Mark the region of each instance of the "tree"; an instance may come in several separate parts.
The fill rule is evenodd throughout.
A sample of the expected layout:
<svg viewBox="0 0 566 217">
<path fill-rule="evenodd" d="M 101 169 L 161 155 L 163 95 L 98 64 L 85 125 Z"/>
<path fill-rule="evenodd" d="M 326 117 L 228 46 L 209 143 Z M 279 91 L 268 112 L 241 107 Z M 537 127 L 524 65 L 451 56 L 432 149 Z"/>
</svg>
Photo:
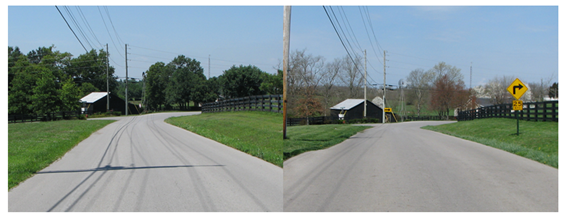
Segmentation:
<svg viewBox="0 0 566 217">
<path fill-rule="evenodd" d="M 485 86 L 485 94 L 489 96 L 491 98 L 491 102 L 494 104 L 498 104 L 509 103 L 510 101 L 511 95 L 508 93 L 507 88 L 513 81 L 514 80 L 514 76 L 497 76 L 494 78 L 489 80 L 487 84 Z"/>
<path fill-rule="evenodd" d="M 449 75 L 445 74 L 434 82 L 431 99 L 431 108 L 439 111 L 439 115 L 444 116 L 447 120 L 449 117 L 449 110 L 465 104 L 468 98 L 467 93 L 464 89 L 464 83 L 462 80 L 456 81 L 450 80 Z"/>
<path fill-rule="evenodd" d="M 149 69 L 146 73 L 146 80 L 147 78 L 146 87 L 146 93 L 147 97 L 148 107 L 155 110 L 159 109 L 159 106 L 165 104 L 165 89 L 168 83 L 169 77 L 169 72 L 164 62 L 158 62 L 152 65 L 151 65 Z"/>
<path fill-rule="evenodd" d="M 174 58 L 175 59 L 166 66 L 173 71 L 172 72 L 169 82 L 165 90 L 166 92 L 166 98 L 167 102 L 172 104 L 175 103 L 179 104 L 182 109 L 189 107 L 189 102 L 192 100 L 194 103 L 193 95 L 193 91 L 195 91 L 199 83 L 203 83 L 206 79 L 203 73 L 204 69 L 200 66 L 200 62 L 190 58 L 186 57 L 183 55 L 179 55 L 178 57 Z"/>
<path fill-rule="evenodd" d="M 83 97 L 93 92 L 99 92 L 100 90 L 95 87 L 95 86 L 90 83 L 83 83 L 79 88 L 82 97 Z"/>
<path fill-rule="evenodd" d="M 283 81 L 283 71 L 281 70 L 277 70 L 277 74 L 273 75 L 274 74 L 264 73 L 263 76 L 264 76 L 263 81 L 260 86 L 260 90 L 268 94 L 273 95 L 282 94 L 283 84 L 282 79 Z"/>
<path fill-rule="evenodd" d="M 224 73 L 219 78 L 221 85 L 223 88 L 223 93 L 226 98 L 234 98 L 257 95 L 262 95 L 266 93 L 259 88 L 263 82 L 264 75 L 262 74 L 266 73 L 262 71 L 258 67 L 250 65 L 246 66 L 240 65 L 239 67 L 233 66 L 229 69 L 224 71 Z"/>
<path fill-rule="evenodd" d="M 91 51 L 81 55 L 78 57 L 70 60 L 70 65 L 64 68 L 65 73 L 72 77 L 77 84 L 83 85 L 86 83 L 90 83 L 99 90 L 107 90 L 107 53 L 102 49 L 97 52 L 93 49 Z M 108 84 L 109 86 L 110 92 L 114 93 L 118 92 L 118 78 L 113 75 L 115 71 L 114 67 L 110 66 L 108 70 L 108 74 L 109 80 Z"/>
<path fill-rule="evenodd" d="M 434 77 L 434 72 L 430 71 L 425 72 L 423 69 L 415 69 L 407 76 L 407 80 L 408 86 L 407 90 L 408 96 L 408 100 L 414 103 L 416 107 L 417 111 L 417 116 L 419 116 L 422 109 L 425 104 L 425 100 L 428 96 L 428 90 L 431 88 Z"/>
<path fill-rule="evenodd" d="M 364 69 L 359 67 L 362 66 L 361 58 L 357 56 L 353 61 L 347 56 L 343 58 L 343 65 L 344 69 L 340 75 L 339 73 L 339 78 L 343 85 L 348 88 L 348 94 L 345 98 L 360 98 L 362 95 L 362 89 L 364 82 L 364 78 L 361 70 Z"/>
<path fill-rule="evenodd" d="M 79 100 L 81 97 L 81 91 L 76 85 L 71 78 L 67 78 L 62 85 L 61 89 L 59 91 L 59 98 L 61 102 L 61 110 L 64 111 L 75 111 L 79 109 L 80 107 Z"/>
<path fill-rule="evenodd" d="M 558 87 L 558 83 L 554 82 L 550 88 L 549 87 L 549 92 L 548 94 L 550 98 L 558 98 L 558 92 L 559 94 Z"/>
<path fill-rule="evenodd" d="M 34 112 L 39 115 L 43 115 L 48 114 L 49 119 L 51 119 L 51 113 L 59 110 L 61 104 L 58 95 L 58 86 L 55 81 L 55 77 L 50 70 L 43 69 L 39 74 L 39 78 L 36 82 L 36 86 L 33 88 L 32 103 L 32 107 Z"/>
<path fill-rule="evenodd" d="M 329 64 L 326 65 L 326 69 L 320 79 L 321 83 L 322 92 L 321 94 L 323 98 L 324 108 L 324 115 L 326 116 L 330 106 L 332 92 L 331 92 L 336 83 L 336 79 L 337 79 L 339 74 L 344 70 L 343 63 L 342 59 L 338 58 L 337 57 L 334 61 Z"/>
<path fill-rule="evenodd" d="M 464 90 L 465 85 L 462 79 L 463 77 L 458 68 L 449 65 L 443 62 L 440 62 L 427 72 L 437 76 L 433 83 L 430 104 L 432 109 L 439 111 L 439 115 L 444 116 L 447 120 L 449 117 L 449 110 L 455 108 L 464 106 L 470 97 L 469 92 Z"/>
<path fill-rule="evenodd" d="M 37 76 L 27 71 L 28 70 L 35 71 L 29 67 L 26 71 L 16 73 L 14 78 L 12 82 L 12 87 L 9 91 L 8 102 L 9 108 L 9 112 L 13 114 L 28 114 L 33 111 L 31 106 L 32 102 L 33 88 L 35 87 Z"/>
</svg>

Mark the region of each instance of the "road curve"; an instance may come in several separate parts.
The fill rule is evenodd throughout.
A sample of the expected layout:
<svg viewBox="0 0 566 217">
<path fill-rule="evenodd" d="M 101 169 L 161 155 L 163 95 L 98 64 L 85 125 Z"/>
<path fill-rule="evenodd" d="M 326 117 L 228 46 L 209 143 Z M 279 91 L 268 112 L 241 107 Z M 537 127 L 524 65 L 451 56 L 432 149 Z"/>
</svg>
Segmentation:
<svg viewBox="0 0 566 217">
<path fill-rule="evenodd" d="M 99 130 L 79 144 L 60 159 L 8 192 L 8 211 L 184 211 L 283 211 L 283 170 L 279 167 L 224 145 L 177 127 L 168 124 L 163 121 L 167 117 L 198 114 L 193 111 L 183 113 L 160 113 L 138 116 L 121 117 L 115 122 Z"/>
<path fill-rule="evenodd" d="M 473 142 L 422 129 L 419 127 L 446 123 L 448 122 L 410 122 L 394 124 L 376 124 L 374 128 L 368 129 L 333 147 L 323 150 L 304 153 L 284 162 L 284 211 L 554 211 L 558 211 L 558 169 L 497 149 Z"/>
</svg>

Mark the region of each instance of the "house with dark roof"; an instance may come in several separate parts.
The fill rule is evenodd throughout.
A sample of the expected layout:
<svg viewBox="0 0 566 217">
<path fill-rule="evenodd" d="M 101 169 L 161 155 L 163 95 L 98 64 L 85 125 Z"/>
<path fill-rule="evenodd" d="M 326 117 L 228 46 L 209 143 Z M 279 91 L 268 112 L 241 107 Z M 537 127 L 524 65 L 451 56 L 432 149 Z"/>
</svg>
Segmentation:
<svg viewBox="0 0 566 217">
<path fill-rule="evenodd" d="M 103 113 L 107 111 L 107 99 L 108 95 L 107 92 L 93 92 L 78 100 L 82 104 L 81 111 L 85 114 Z M 109 111 L 120 111 L 122 115 L 125 115 L 125 101 L 114 94 L 110 93 L 109 102 Z M 133 104 L 128 102 L 128 114 L 139 114 L 140 109 Z"/>
<path fill-rule="evenodd" d="M 331 116 L 340 117 L 344 120 L 363 119 L 364 103 L 364 99 L 347 99 L 343 101 L 330 108 L 331 110 Z M 372 101 L 366 100 L 367 107 L 366 116 L 368 118 L 374 118 L 379 119 L 380 123 L 382 120 L 383 111 L 382 108 L 376 105 Z"/>
</svg>

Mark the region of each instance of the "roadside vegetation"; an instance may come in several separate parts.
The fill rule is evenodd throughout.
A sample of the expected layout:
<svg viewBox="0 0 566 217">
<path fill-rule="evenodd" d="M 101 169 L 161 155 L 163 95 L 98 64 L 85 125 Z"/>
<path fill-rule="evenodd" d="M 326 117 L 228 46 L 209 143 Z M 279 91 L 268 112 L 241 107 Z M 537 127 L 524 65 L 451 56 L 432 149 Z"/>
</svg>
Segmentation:
<svg viewBox="0 0 566 217">
<path fill-rule="evenodd" d="M 88 137 L 94 132 L 113 122 L 113 120 L 100 120 L 92 121 L 70 120 L 63 121 L 24 123 L 8 124 L 8 189 L 12 188 L 33 175 L 64 155 L 68 151 L 74 147 L 80 142 Z"/>
<path fill-rule="evenodd" d="M 323 149 L 336 145 L 349 138 L 359 132 L 372 127 L 366 126 L 357 126 L 346 124 L 331 124 L 327 125 L 317 125 L 299 126 L 287 127 L 287 135 L 288 139 L 285 140 L 283 149 L 284 161 L 292 157 L 308 151 Z"/>
<path fill-rule="evenodd" d="M 280 167 L 283 167 L 283 157 L 282 150 L 283 146 L 282 131 L 282 114 L 266 112 L 244 111 L 238 112 L 205 113 L 198 115 L 167 118 L 165 122 L 185 129 L 216 141 L 257 157 Z"/>
<path fill-rule="evenodd" d="M 547 122 L 519 121 L 519 136 L 516 135 L 516 120 L 504 118 L 491 118 L 489 119 L 479 119 L 471 121 L 463 121 L 455 123 L 435 126 L 426 126 L 422 128 L 431 130 L 454 136 L 504 150 L 548 165 L 553 167 L 558 168 L 558 122 Z"/>
</svg>

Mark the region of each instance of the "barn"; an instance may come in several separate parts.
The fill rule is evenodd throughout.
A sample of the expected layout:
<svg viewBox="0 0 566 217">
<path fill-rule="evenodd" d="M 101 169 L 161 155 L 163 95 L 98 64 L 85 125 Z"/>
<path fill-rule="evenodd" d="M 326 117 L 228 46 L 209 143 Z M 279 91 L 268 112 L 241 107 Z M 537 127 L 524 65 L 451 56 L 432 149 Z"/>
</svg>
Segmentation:
<svg viewBox="0 0 566 217">
<path fill-rule="evenodd" d="M 106 113 L 107 103 L 107 92 L 92 92 L 79 100 L 82 105 L 81 111 L 86 114 L 102 113 Z M 122 115 L 125 115 L 125 101 L 114 94 L 110 93 L 109 110 L 114 111 L 120 111 Z M 128 102 L 128 114 L 139 114 L 139 108 L 132 104 Z"/>
<path fill-rule="evenodd" d="M 364 103 L 364 99 L 347 99 L 343 101 L 330 108 L 331 110 L 331 116 L 338 117 L 340 113 L 344 114 L 344 120 L 363 119 Z M 367 105 L 367 109 L 366 114 L 367 118 L 372 118 L 379 119 L 379 123 L 382 121 L 383 109 L 368 100 L 366 100 Z"/>
</svg>

